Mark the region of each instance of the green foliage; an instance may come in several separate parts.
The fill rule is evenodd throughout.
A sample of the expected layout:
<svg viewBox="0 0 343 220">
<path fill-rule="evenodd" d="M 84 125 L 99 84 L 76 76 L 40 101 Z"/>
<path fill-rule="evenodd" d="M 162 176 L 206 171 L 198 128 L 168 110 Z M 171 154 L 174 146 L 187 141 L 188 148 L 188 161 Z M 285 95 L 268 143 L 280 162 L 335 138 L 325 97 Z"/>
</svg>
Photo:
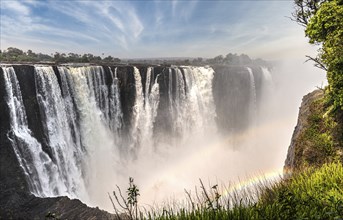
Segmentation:
<svg viewBox="0 0 343 220">
<path fill-rule="evenodd" d="M 316 44 L 323 45 L 316 60 L 319 63 L 327 70 L 327 76 L 329 84 L 329 96 L 332 104 L 335 110 L 339 109 L 343 110 L 343 0 L 328 0 L 326 1 L 320 1 L 321 4 L 317 3 L 316 10 L 312 11 L 308 18 L 306 25 L 305 33 L 311 44 Z"/>
<path fill-rule="evenodd" d="M 50 55 L 40 53 L 36 54 L 31 50 L 26 51 L 28 52 L 24 52 L 17 48 L 11 47 L 4 51 L 1 51 L 0 56 L 0 62 L 44 62 L 67 63 L 92 63 L 101 64 L 116 63 L 120 63 L 121 61 L 120 59 L 109 56 L 103 59 L 99 56 L 95 56 L 89 53 L 81 55 L 73 53 L 69 53 L 68 55 L 64 53 L 60 53 L 56 52 L 50 56 Z"/>
<path fill-rule="evenodd" d="M 294 157 L 294 171 L 301 170 L 308 167 L 319 167 L 325 163 L 327 163 L 339 160 L 342 143 L 342 129 L 338 121 L 340 121 L 331 114 L 327 114 L 332 106 L 329 105 L 327 98 L 323 97 L 310 103 L 307 110 L 309 115 L 305 122 L 303 122 L 304 125 L 294 143 L 295 154 Z"/>
<path fill-rule="evenodd" d="M 340 217 L 341 219 L 343 215 L 343 168 L 341 163 L 333 163 L 331 164 L 325 164 L 319 169 L 310 168 L 302 173 L 294 175 L 291 179 L 283 181 L 275 185 L 273 190 L 274 194 L 274 199 L 265 203 L 260 204 L 262 207 L 267 206 L 276 205 L 280 211 L 280 216 L 288 217 L 286 219 L 332 219 Z"/>
<path fill-rule="evenodd" d="M 257 186 L 255 191 L 240 192 L 236 191 L 228 195 L 221 195 L 217 184 L 207 189 L 206 189 L 201 181 L 201 193 L 196 195 L 193 199 L 190 192 L 186 191 L 187 197 L 190 205 L 183 205 L 179 206 L 173 205 L 163 207 L 160 212 L 156 209 L 145 210 L 145 213 L 140 212 L 139 219 L 149 219 L 172 220 L 176 219 L 195 220 L 200 219 L 204 220 L 241 219 L 310 219 L 343 219 L 343 168 L 341 163 L 324 164 L 321 168 L 310 168 L 289 178 L 273 184 L 265 184 L 261 183 Z M 136 188 L 132 182 L 127 193 Z M 251 195 L 257 193 L 260 199 L 257 200 Z M 126 219 L 127 216 L 123 217 L 118 215 L 120 219 Z M 137 215 L 134 219 L 138 219 Z"/>
<path fill-rule="evenodd" d="M 138 198 L 140 195 L 138 187 L 134 184 L 134 180 L 131 176 L 129 179 L 129 186 L 126 192 L 127 194 L 127 198 L 125 199 L 122 193 L 120 188 L 117 186 L 117 188 L 119 196 L 118 196 L 116 191 L 113 191 L 113 195 L 118 206 L 119 206 L 118 208 L 114 202 L 114 201 L 110 195 L 109 196 L 110 199 L 118 219 L 122 219 L 122 215 L 118 214 L 121 212 L 124 212 L 124 219 L 129 219 L 131 220 L 138 219 Z"/>
<path fill-rule="evenodd" d="M 261 59 L 251 59 L 248 55 L 244 54 L 239 55 L 230 53 L 225 56 L 225 57 L 222 55 L 220 55 L 210 59 L 208 59 L 202 62 L 202 64 L 208 64 L 212 65 L 216 64 L 227 65 L 255 65 L 270 66 L 267 62 Z M 196 62 L 198 61 L 197 59 L 192 62 Z"/>
</svg>

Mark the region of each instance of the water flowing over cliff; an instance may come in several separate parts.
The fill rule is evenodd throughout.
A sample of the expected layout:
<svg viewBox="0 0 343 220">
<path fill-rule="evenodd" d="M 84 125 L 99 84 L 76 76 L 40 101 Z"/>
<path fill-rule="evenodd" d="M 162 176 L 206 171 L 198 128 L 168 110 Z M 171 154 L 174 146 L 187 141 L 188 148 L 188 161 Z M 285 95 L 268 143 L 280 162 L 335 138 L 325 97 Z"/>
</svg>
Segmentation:
<svg viewBox="0 0 343 220">
<path fill-rule="evenodd" d="M 170 161 L 170 154 L 177 161 L 176 152 L 190 152 L 201 149 L 210 142 L 212 137 L 226 136 L 241 132 L 256 124 L 257 116 L 263 94 L 273 86 L 269 69 L 258 67 L 233 67 L 221 66 L 215 67 L 171 66 L 44 66 L 7 65 L 0 68 L 0 105 L 2 113 L 0 124 L 1 144 L 1 161 L 11 161 L 2 175 L 2 187 L 26 189 L 35 195 L 41 197 L 68 196 L 93 205 L 106 196 L 99 193 L 99 188 L 106 184 L 113 188 L 113 181 L 135 174 L 135 166 L 147 165 L 139 160 L 151 162 L 147 169 L 158 168 L 159 164 Z M 14 172 L 17 177 L 17 181 L 13 180 Z"/>
</svg>

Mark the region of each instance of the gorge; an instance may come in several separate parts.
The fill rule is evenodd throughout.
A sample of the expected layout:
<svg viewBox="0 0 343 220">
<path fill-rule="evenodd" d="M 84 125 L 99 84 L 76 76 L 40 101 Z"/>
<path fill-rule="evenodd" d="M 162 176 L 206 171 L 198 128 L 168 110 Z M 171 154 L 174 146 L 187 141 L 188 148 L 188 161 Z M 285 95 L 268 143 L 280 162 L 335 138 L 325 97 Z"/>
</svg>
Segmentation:
<svg viewBox="0 0 343 220">
<path fill-rule="evenodd" d="M 141 189 L 141 203 L 162 202 L 168 196 L 183 197 L 183 190 L 197 184 L 198 177 L 212 181 L 218 178 L 225 181 L 234 181 L 240 176 L 253 175 L 259 172 L 266 173 L 275 163 L 273 159 L 267 160 L 268 153 L 279 151 L 272 146 L 278 142 L 281 136 L 270 137 L 269 132 L 274 129 L 284 129 L 271 113 L 276 109 L 270 109 L 271 94 L 275 93 L 275 80 L 268 69 L 260 66 L 175 66 L 141 65 L 96 66 L 83 64 L 82 66 L 74 65 L 51 66 L 47 65 L 3 65 L 0 70 L 0 106 L 3 112 L 0 116 L 1 152 L 1 186 L 3 207 L 2 216 L 10 215 L 12 201 L 16 204 L 27 200 L 36 205 L 32 212 L 24 212 L 23 216 L 41 216 L 49 210 L 66 213 L 64 217 L 72 218 L 86 212 L 93 216 L 109 216 L 96 209 L 92 210 L 62 196 L 80 200 L 87 205 L 113 211 L 107 194 L 112 191 L 116 184 L 125 187 L 129 176 L 134 177 Z M 273 171 L 275 177 L 283 171 Z M 44 202 L 46 197 L 55 197 Z M 289 141 L 289 136 L 285 134 L 285 139 Z M 256 154 L 261 157 L 257 161 Z M 283 152 L 277 152 L 284 156 Z"/>
</svg>

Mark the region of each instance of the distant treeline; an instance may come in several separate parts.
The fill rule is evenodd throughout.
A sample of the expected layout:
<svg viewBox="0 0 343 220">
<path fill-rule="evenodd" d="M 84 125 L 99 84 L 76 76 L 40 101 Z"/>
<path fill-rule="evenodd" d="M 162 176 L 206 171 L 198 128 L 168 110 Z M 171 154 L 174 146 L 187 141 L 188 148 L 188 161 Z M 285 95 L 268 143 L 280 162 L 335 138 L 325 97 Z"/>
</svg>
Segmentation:
<svg viewBox="0 0 343 220">
<path fill-rule="evenodd" d="M 88 53 L 83 55 L 74 53 L 68 53 L 68 54 L 56 52 L 53 54 L 49 55 L 41 53 L 36 53 L 31 50 L 29 50 L 26 52 L 17 48 L 10 47 L 6 50 L 2 51 L 0 49 L 0 61 L 3 62 L 43 62 L 66 63 L 119 63 L 122 61 L 118 58 L 115 58 L 111 56 L 108 56 L 104 58 Z"/>
<path fill-rule="evenodd" d="M 184 58 L 166 59 L 162 58 L 152 59 L 139 59 L 121 60 L 112 56 L 108 56 L 103 58 L 89 53 L 84 55 L 73 53 L 68 53 L 68 54 L 56 52 L 50 55 L 41 53 L 36 53 L 31 50 L 25 52 L 19 48 L 10 47 L 3 51 L 0 50 L 0 62 L 9 62 L 13 63 L 20 62 L 41 63 L 45 63 L 49 62 L 54 63 L 83 63 L 106 64 L 112 63 L 121 64 L 129 63 L 152 64 L 164 64 L 168 65 L 172 64 L 177 65 L 254 65 L 269 66 L 267 62 L 261 59 L 252 59 L 247 55 L 243 54 L 239 55 L 230 53 L 225 56 L 221 55 L 209 59 L 198 57 L 200 58 Z"/>
</svg>

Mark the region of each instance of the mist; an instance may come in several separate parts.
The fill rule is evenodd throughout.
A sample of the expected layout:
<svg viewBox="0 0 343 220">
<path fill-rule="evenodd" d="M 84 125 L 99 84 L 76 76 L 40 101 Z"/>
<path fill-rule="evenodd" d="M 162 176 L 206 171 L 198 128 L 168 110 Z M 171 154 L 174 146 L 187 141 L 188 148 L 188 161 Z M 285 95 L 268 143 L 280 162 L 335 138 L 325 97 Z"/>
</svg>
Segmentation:
<svg viewBox="0 0 343 220">
<path fill-rule="evenodd" d="M 94 170 L 100 178 L 94 178 L 90 181 L 94 187 L 90 191 L 90 199 L 87 203 L 95 206 L 99 206 L 109 211 L 114 211 L 107 194 L 115 190 L 117 184 L 123 192 L 127 189 L 129 177 L 133 177 L 140 190 L 139 205 L 146 206 L 161 204 L 168 201 L 178 201 L 185 198 L 184 189 L 193 190 L 199 183 L 199 177 L 209 186 L 213 184 L 220 184 L 227 185 L 253 177 L 267 175 L 265 174 L 281 175 L 293 131 L 296 124 L 298 111 L 303 96 L 319 87 L 326 86 L 325 72 L 313 67 L 312 63 L 306 63 L 302 60 L 284 60 L 276 65 L 271 72 L 272 82 L 264 86 L 261 104 L 257 110 L 256 117 L 244 131 L 233 134 L 224 135 L 215 128 L 206 126 L 207 130 L 203 133 L 185 133 L 181 140 L 175 140 L 171 143 L 167 133 L 160 139 L 154 149 L 152 146 L 142 146 L 142 151 L 133 158 L 128 158 L 124 160 L 113 153 L 113 163 L 103 163 L 99 169 Z M 151 145 L 153 142 L 146 142 L 145 145 Z"/>
<path fill-rule="evenodd" d="M 133 177 L 140 191 L 139 204 L 143 206 L 160 205 L 168 201 L 178 201 L 185 198 L 184 189 L 191 190 L 199 184 L 199 177 L 209 186 L 216 184 L 227 186 L 258 176 L 275 176 L 282 175 L 282 170 L 297 118 L 298 110 L 303 96 L 319 87 L 326 85 L 325 74 L 302 60 L 291 60 L 276 63 L 272 69 L 256 66 L 197 66 L 117 67 L 87 66 L 75 67 L 59 66 L 56 73 L 51 66 L 33 66 L 32 71 L 36 84 L 30 84 L 34 89 L 37 83 L 37 107 L 42 115 L 41 122 L 45 125 L 42 130 L 48 139 L 52 156 L 45 152 L 37 138 L 30 130 L 25 119 L 17 122 L 16 118 L 30 118 L 34 113 L 25 107 L 22 94 L 20 86 L 23 82 L 21 70 L 11 66 L 1 67 L 6 74 L 6 90 L 19 101 L 20 111 L 9 104 L 11 114 L 17 116 L 10 119 L 16 134 L 21 137 L 19 147 L 30 146 L 26 149 L 33 155 L 44 155 L 44 160 L 38 160 L 32 165 L 30 164 L 31 158 L 19 151 L 17 155 L 22 166 L 30 166 L 37 171 L 28 176 L 28 180 L 34 188 L 30 192 L 40 197 L 67 196 L 80 199 L 84 203 L 114 212 L 108 195 L 119 186 L 125 194 L 128 184 L 129 177 Z M 15 99 L 8 99 L 10 104 Z M 27 130 L 20 130 L 20 125 Z M 47 159 L 55 158 L 56 162 Z M 129 84 L 127 77 L 131 77 Z"/>
</svg>

